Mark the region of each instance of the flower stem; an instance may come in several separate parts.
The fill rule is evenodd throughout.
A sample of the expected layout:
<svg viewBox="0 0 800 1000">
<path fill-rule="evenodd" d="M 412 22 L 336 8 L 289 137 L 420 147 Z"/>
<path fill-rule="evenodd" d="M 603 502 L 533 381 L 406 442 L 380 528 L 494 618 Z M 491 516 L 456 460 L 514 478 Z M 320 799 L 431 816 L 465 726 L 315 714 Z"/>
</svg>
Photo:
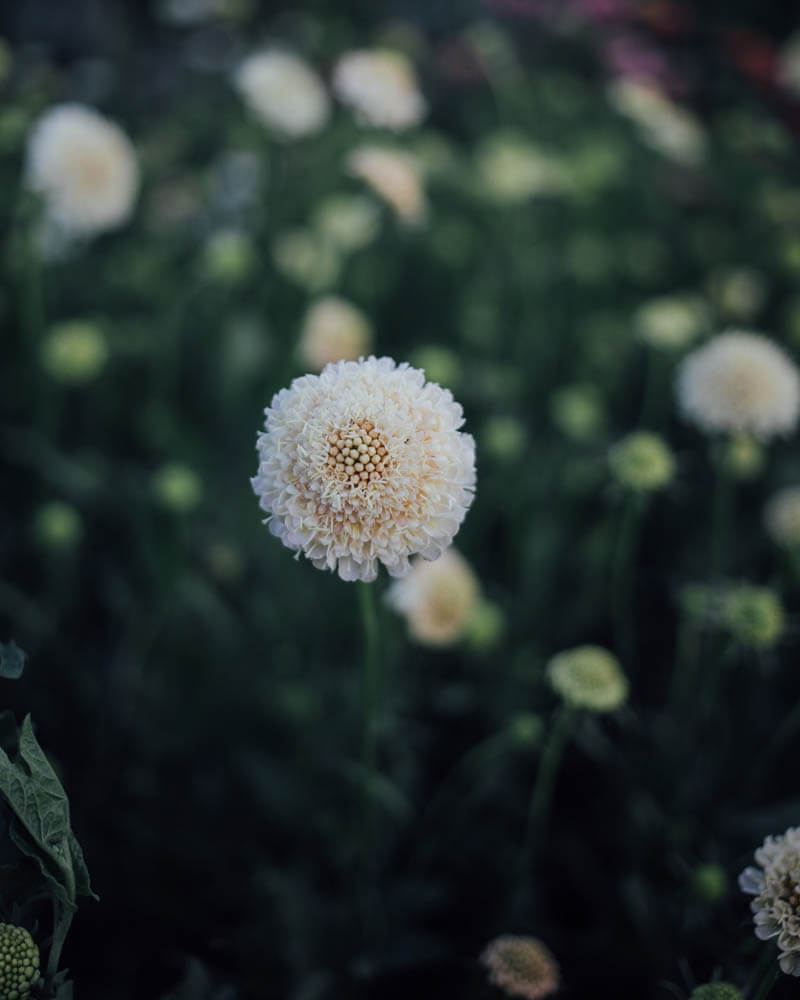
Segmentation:
<svg viewBox="0 0 800 1000">
<path fill-rule="evenodd" d="M 658 351 L 651 348 L 648 353 L 645 365 L 645 381 L 639 423 L 640 427 L 657 427 L 661 422 L 661 401 L 660 397 L 661 367 L 662 359 Z"/>
<path fill-rule="evenodd" d="M 539 768 L 529 804 L 524 844 L 518 860 L 515 878 L 514 895 L 519 902 L 533 861 L 540 846 L 546 830 L 556 777 L 572 727 L 573 713 L 567 706 L 562 706 L 555 715 L 542 750 Z"/>
<path fill-rule="evenodd" d="M 635 649 L 634 610 L 631 606 L 634 574 L 634 561 L 642 507 L 639 497 L 631 493 L 625 500 L 614 553 L 611 580 L 611 600 L 617 653 L 630 672 L 632 671 Z"/>
<path fill-rule="evenodd" d="M 725 553 L 731 526 L 733 503 L 733 484 L 731 476 L 725 467 L 721 446 L 712 456 L 716 472 L 716 478 L 713 502 L 711 531 L 712 536 L 711 562 L 710 567 L 712 579 L 725 574 Z"/>
<path fill-rule="evenodd" d="M 47 971 L 48 976 L 53 976 L 57 973 L 62 951 L 74 914 L 74 907 L 66 906 L 54 897 L 53 902 L 53 935 L 48 958 Z"/>
<path fill-rule="evenodd" d="M 763 951 L 752 977 L 752 988 L 749 993 L 750 1000 L 766 1000 L 776 981 L 776 960 L 773 947 L 768 946 Z"/>
<path fill-rule="evenodd" d="M 374 779 L 376 767 L 376 712 L 379 690 L 378 633 L 378 622 L 372 583 L 358 582 L 357 586 L 364 641 L 362 676 L 362 709 L 361 754 L 362 790 L 365 813 L 370 795 L 370 785 Z"/>
</svg>

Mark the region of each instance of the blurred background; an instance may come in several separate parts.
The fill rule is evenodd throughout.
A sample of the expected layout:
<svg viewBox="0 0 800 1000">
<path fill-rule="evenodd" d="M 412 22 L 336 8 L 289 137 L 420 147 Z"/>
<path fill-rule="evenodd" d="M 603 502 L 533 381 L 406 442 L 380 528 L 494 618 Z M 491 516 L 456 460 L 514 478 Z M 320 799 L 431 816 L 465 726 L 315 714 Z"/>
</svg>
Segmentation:
<svg viewBox="0 0 800 1000">
<path fill-rule="evenodd" d="M 698 673 L 677 689 L 672 678 L 681 623 L 692 620 L 691 585 L 708 581 L 712 469 L 707 440 L 674 413 L 674 369 L 686 351 L 728 326 L 765 331 L 795 357 L 800 347 L 800 52 L 794 4 L 663 0 L 556 0 L 271 4 L 248 0 L 163 0 L 152 2 L 30 0 L 0 5 L 1 415 L 0 640 L 14 639 L 29 655 L 21 680 L 2 680 L 2 706 L 34 717 L 39 739 L 62 776 L 99 901 L 82 904 L 63 956 L 82 999 L 491 997 L 478 955 L 499 932 L 531 933 L 547 942 L 561 965 L 565 996 L 683 997 L 716 973 L 743 986 L 759 956 L 748 907 L 734 880 L 764 837 L 799 821 L 794 732 L 770 742 L 800 692 L 796 674 L 798 561 L 768 538 L 761 512 L 774 490 L 800 481 L 800 459 L 793 443 L 730 442 L 736 497 L 724 557 L 724 578 L 769 587 L 786 611 L 779 637 L 748 645 L 710 631 Z M 359 682 L 362 641 L 354 588 L 294 557 L 265 529 L 251 485 L 264 407 L 293 378 L 349 351 L 405 359 L 454 392 L 479 449 L 477 497 L 455 542 L 480 582 L 479 612 L 447 643 L 431 646 L 381 601 L 382 704 L 376 872 L 382 925 L 365 941 L 359 894 Z M 139 177 L 116 224 L 76 232 L 49 217 L 31 182 L 33 129 L 51 107 L 70 102 L 96 109 L 129 137 Z M 628 704 L 608 718 L 585 713 L 563 758 L 548 830 L 513 927 L 508 918 L 528 802 L 556 698 L 543 679 L 551 655 L 586 642 L 616 650 L 632 685 Z M 621 638 L 608 600 L 631 486 L 608 459 L 610 447 L 637 427 L 661 435 L 674 457 L 674 476 L 641 510 Z M 401 123 L 376 120 L 334 84 L 343 54 L 373 48 L 400 53 L 424 102 Z M 290 117 L 292 86 L 274 110 L 242 79 L 243 60 L 274 48 L 305 60 L 329 94 L 318 126 L 300 135 Z M 702 668 L 717 656 L 725 681 L 701 698 Z M 387 171 L 354 154 L 377 148 L 401 160 Z M 782 976 L 773 997 L 794 996 L 794 980 Z"/>
</svg>

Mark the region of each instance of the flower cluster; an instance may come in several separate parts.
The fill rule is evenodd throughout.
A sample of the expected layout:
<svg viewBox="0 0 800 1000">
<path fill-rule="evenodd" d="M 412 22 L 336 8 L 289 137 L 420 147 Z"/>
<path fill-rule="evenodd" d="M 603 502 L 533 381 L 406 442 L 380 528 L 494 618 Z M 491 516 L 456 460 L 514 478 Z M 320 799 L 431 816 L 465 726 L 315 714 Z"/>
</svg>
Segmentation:
<svg viewBox="0 0 800 1000">
<path fill-rule="evenodd" d="M 751 902 L 756 936 L 763 940 L 776 938 L 780 950 L 779 963 L 781 970 L 788 975 L 800 976 L 800 827 L 790 828 L 781 836 L 768 836 L 755 852 L 756 866 L 747 867 L 739 876 L 740 890 L 755 897 Z"/>
<path fill-rule="evenodd" d="M 546 669 L 547 678 L 551 686 L 570 707 L 597 712 L 608 712 L 619 708 L 627 699 L 629 686 L 618 661 L 611 653 L 602 647 L 587 645 L 561 652 L 550 660 Z"/>
<path fill-rule="evenodd" d="M 490 942 L 481 956 L 481 962 L 488 969 L 490 982 L 508 995 L 526 1000 L 542 1000 L 556 991 L 559 987 L 560 977 L 558 966 L 551 952 L 540 940 L 530 937 L 510 935 L 503 935 Z"/>
<path fill-rule="evenodd" d="M 30 995 L 30 990 L 39 978 L 39 951 L 29 932 L 25 928 L 3 923 L 0 926 L 0 998 L 11 1000 L 23 1000 Z"/>
</svg>

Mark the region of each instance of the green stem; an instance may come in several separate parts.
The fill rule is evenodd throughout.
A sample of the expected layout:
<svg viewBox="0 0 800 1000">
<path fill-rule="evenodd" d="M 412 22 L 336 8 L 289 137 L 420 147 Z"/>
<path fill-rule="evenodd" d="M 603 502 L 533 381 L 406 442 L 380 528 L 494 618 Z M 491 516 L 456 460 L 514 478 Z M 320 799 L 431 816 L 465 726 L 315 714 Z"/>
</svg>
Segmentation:
<svg viewBox="0 0 800 1000">
<path fill-rule="evenodd" d="M 661 364 L 662 358 L 657 350 L 649 349 L 645 367 L 645 381 L 639 423 L 640 427 L 656 427 L 661 421 L 661 401 L 659 397 Z"/>
<path fill-rule="evenodd" d="M 711 577 L 715 578 L 725 574 L 725 553 L 731 526 L 733 502 L 733 481 L 725 465 L 722 447 L 711 455 L 716 471 L 716 478 L 713 502 L 711 531 L 712 537 L 711 564 Z"/>
<path fill-rule="evenodd" d="M 766 748 L 760 755 L 757 763 L 751 774 L 746 787 L 750 790 L 755 789 L 762 779 L 768 772 L 769 767 L 791 741 L 800 727 L 800 704 L 797 704 L 784 719 L 774 736 Z"/>
<path fill-rule="evenodd" d="M 373 588 L 374 584 L 357 582 L 359 606 L 364 638 L 364 647 L 362 673 L 362 714 L 361 747 L 362 790 L 365 806 L 369 795 L 369 786 L 374 778 L 376 767 L 376 712 L 379 690 L 378 636 L 378 621 Z"/>
<path fill-rule="evenodd" d="M 700 645 L 700 631 L 685 612 L 678 626 L 678 633 L 676 641 L 675 660 L 669 694 L 669 702 L 673 707 L 686 698 L 688 686 L 695 675 Z"/>
<path fill-rule="evenodd" d="M 569 707 L 563 705 L 555 715 L 542 751 L 537 777 L 534 784 L 529 805 L 524 844 L 517 865 L 514 892 L 518 902 L 521 898 L 534 860 L 545 834 L 554 790 L 555 781 L 572 726 L 573 713 Z"/>
<path fill-rule="evenodd" d="M 65 906 L 58 900 L 53 897 L 53 935 L 48 958 L 47 971 L 48 976 L 53 976 L 58 972 L 63 946 L 70 928 L 74 913 L 74 907 Z"/>
<path fill-rule="evenodd" d="M 764 948 L 761 957 L 752 977 L 752 988 L 749 994 L 751 1000 L 766 1000 L 774 985 L 777 977 L 776 966 L 776 958 L 774 947 L 770 945 Z"/>
<path fill-rule="evenodd" d="M 642 507 L 639 496 L 632 494 L 625 498 L 613 559 L 611 582 L 611 601 L 617 651 L 620 658 L 630 672 L 632 672 L 635 648 L 634 613 L 632 602 L 635 554 L 640 523 Z"/>
</svg>

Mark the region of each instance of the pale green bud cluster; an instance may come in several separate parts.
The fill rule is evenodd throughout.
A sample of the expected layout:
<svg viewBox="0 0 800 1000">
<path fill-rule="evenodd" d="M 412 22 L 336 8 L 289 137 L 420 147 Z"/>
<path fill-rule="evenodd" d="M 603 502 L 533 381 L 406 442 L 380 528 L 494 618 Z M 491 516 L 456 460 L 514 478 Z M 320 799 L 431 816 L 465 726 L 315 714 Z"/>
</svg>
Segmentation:
<svg viewBox="0 0 800 1000">
<path fill-rule="evenodd" d="M 618 660 L 607 650 L 599 646 L 585 645 L 559 653 L 550 660 L 546 668 L 546 676 L 551 686 L 571 707 L 598 712 L 609 712 L 618 708 L 627 700 L 629 687 Z"/>
<path fill-rule="evenodd" d="M 44 503 L 37 510 L 34 517 L 34 528 L 37 538 L 41 544 L 49 548 L 62 551 L 73 548 L 80 540 L 83 530 L 81 516 L 73 506 L 62 501 L 55 500 Z"/>
<path fill-rule="evenodd" d="M 759 648 L 767 648 L 774 645 L 780 638 L 783 631 L 785 620 L 785 613 L 779 596 L 771 589 L 745 584 L 734 586 L 725 596 L 722 611 L 724 624 L 733 636 L 744 645 Z"/>
<path fill-rule="evenodd" d="M 448 388 L 456 388 L 462 379 L 463 373 L 461 362 L 457 354 L 450 349 L 437 345 L 427 345 L 416 349 L 411 358 L 412 365 L 423 370 L 427 381 L 434 382 Z"/>
<path fill-rule="evenodd" d="M 492 649 L 502 637 L 506 628 L 506 618 L 501 607 L 493 602 L 481 600 L 477 605 L 468 623 L 465 634 L 465 639 L 470 647 L 480 653 Z"/>
<path fill-rule="evenodd" d="M 650 300 L 639 307 L 634 316 L 634 326 L 639 339 L 650 346 L 662 350 L 680 350 L 691 343 L 709 327 L 709 310 L 704 300 L 695 295 L 658 297 Z"/>
<path fill-rule="evenodd" d="M 524 712 L 513 716 L 509 724 L 509 729 L 513 742 L 520 747 L 529 747 L 534 746 L 540 742 L 544 731 L 544 724 L 540 716 L 532 713 Z"/>
<path fill-rule="evenodd" d="M 551 419 L 558 430 L 566 437 L 579 443 L 586 443 L 595 439 L 604 426 L 605 415 L 601 399 L 593 385 L 572 384 L 563 386 L 552 393 L 549 400 L 549 410 Z"/>
<path fill-rule="evenodd" d="M 28 931 L 23 928 L 8 924 L 0 924 L 0 1000 L 22 1000 L 29 996 L 30 990 L 39 978 L 39 950 Z"/>
<path fill-rule="evenodd" d="M 693 871 L 691 878 L 691 887 L 697 897 L 707 903 L 714 903 L 724 898 L 728 891 L 729 879 L 726 870 L 718 864 L 709 863 L 700 865 Z"/>
<path fill-rule="evenodd" d="M 380 211 L 374 201 L 362 195 L 339 194 L 330 196 L 318 205 L 315 214 L 315 225 L 324 240 L 331 243 L 344 253 L 349 253 L 367 246 L 377 236 L 380 226 Z"/>
<path fill-rule="evenodd" d="M 527 443 L 527 436 L 525 427 L 516 417 L 496 415 L 487 419 L 481 431 L 481 444 L 485 452 L 493 458 L 501 462 L 512 462 L 520 457 L 525 450 Z"/>
<path fill-rule="evenodd" d="M 723 455 L 723 462 L 727 471 L 737 479 L 744 480 L 755 478 L 763 468 L 765 460 L 765 454 L 763 446 L 749 434 L 739 433 L 731 436 L 725 448 Z"/>
<path fill-rule="evenodd" d="M 42 365 L 52 377 L 64 383 L 76 385 L 88 383 L 98 375 L 106 363 L 109 353 L 105 338 L 101 330 L 95 324 L 82 320 L 72 320 L 53 326 L 40 346 L 40 354 Z"/>
<path fill-rule="evenodd" d="M 152 487 L 156 498 L 162 506 L 177 513 L 186 513 L 196 508 L 202 498 L 202 484 L 197 474 L 189 467 L 179 463 L 166 463 L 153 476 Z"/>
<path fill-rule="evenodd" d="M 246 278 L 254 268 L 256 257 L 252 241 L 246 233 L 231 229 L 220 231 L 212 235 L 206 242 L 203 255 L 204 268 L 209 277 L 222 283 L 234 284 Z"/>
<path fill-rule="evenodd" d="M 690 1000 L 743 1000 L 741 992 L 731 984 L 723 982 L 704 984 L 694 989 L 690 996 Z"/>
<path fill-rule="evenodd" d="M 671 480 L 674 474 L 675 464 L 673 453 L 663 439 L 657 435 L 646 431 L 637 431 L 628 435 L 610 449 L 609 460 L 612 473 L 620 485 L 635 492 L 644 493 L 658 490 L 666 486 Z"/>
</svg>

